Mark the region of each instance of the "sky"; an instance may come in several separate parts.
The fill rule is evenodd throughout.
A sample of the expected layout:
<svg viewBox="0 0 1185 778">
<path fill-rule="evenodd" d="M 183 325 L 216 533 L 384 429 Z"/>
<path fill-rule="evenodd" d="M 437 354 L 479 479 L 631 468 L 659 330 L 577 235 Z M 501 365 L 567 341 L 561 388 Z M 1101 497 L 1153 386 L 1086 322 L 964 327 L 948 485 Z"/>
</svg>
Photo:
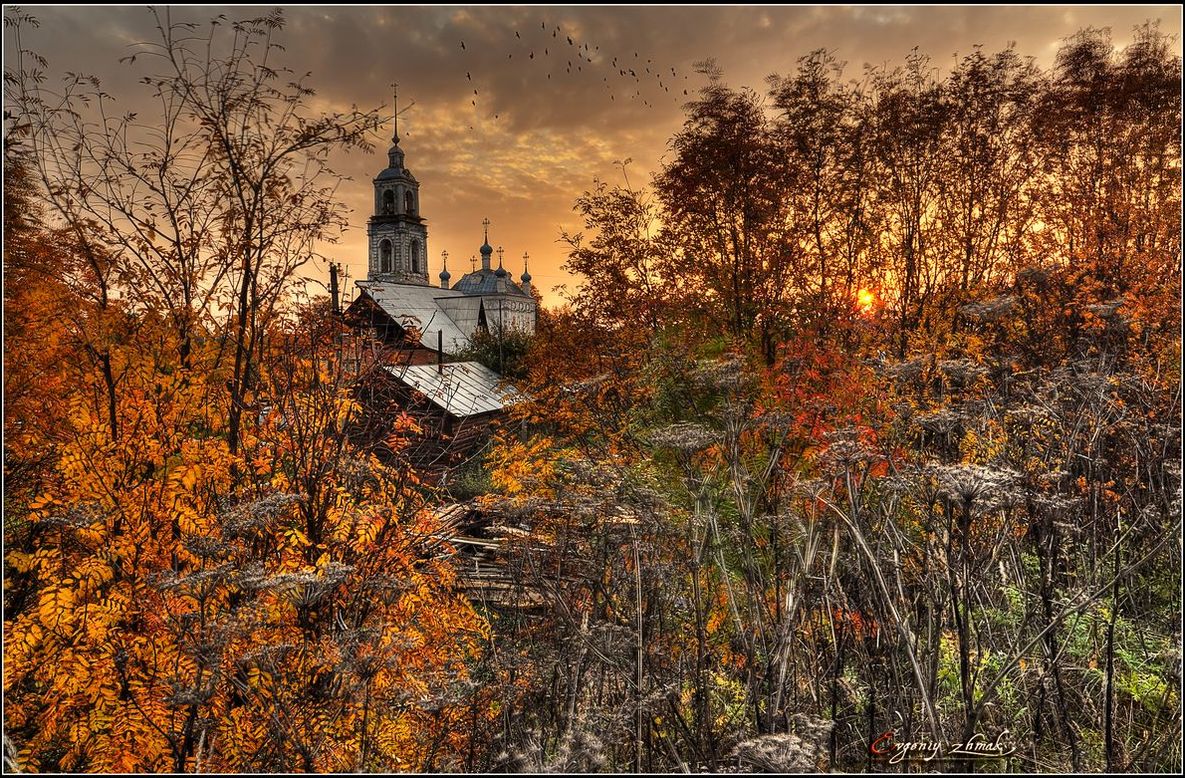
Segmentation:
<svg viewBox="0 0 1185 778">
<path fill-rule="evenodd" d="M 1181 46 L 1181 10 L 1176 6 L 695 6 L 572 6 L 340 7 L 284 6 L 287 23 L 280 37 L 288 66 L 310 74 L 316 108 L 391 108 L 391 82 L 399 82 L 400 132 L 407 166 L 421 183 L 421 214 L 427 219 L 430 280 L 436 282 L 444 249 L 455 281 L 482 243 L 482 219 L 490 219 L 490 244 L 505 249 L 505 263 L 517 279 L 525 251 L 530 254 L 530 272 L 547 305 L 561 302 L 555 286 L 577 284 L 562 268 L 566 258 L 561 232 L 582 229 L 572 204 L 598 180 L 643 186 L 662 164 L 671 138 L 682 126 L 684 105 L 705 82 L 694 63 L 712 57 L 723 70 L 726 84 L 764 92 L 769 74 L 793 74 L 798 58 L 822 47 L 847 64 L 845 76 L 859 77 L 865 65 L 897 67 L 914 47 L 929 55 L 941 75 L 979 43 L 990 53 L 1014 43 L 1018 51 L 1049 67 L 1062 40 L 1085 27 L 1110 27 L 1117 48 L 1130 41 L 1134 27 L 1152 19 Z M 84 7 L 23 6 L 41 25 L 27 33 L 23 44 L 48 58 L 51 71 L 98 74 L 106 90 L 131 111 L 146 100 L 134 72 L 119 62 L 135 43 L 154 38 L 152 15 L 141 6 Z M 366 274 L 365 228 L 373 205 L 371 180 L 385 165 L 390 129 L 374 137 L 374 153 L 342 153 L 334 167 L 352 178 L 338 191 L 349 212 L 350 227 L 337 245 L 323 247 L 356 281 Z M 233 18 L 264 14 L 270 7 L 173 7 L 173 19 L 204 22 L 221 13 Z M 304 269 L 316 282 L 328 279 L 324 262 Z M 5 39 L 5 66 L 12 42 Z"/>
</svg>

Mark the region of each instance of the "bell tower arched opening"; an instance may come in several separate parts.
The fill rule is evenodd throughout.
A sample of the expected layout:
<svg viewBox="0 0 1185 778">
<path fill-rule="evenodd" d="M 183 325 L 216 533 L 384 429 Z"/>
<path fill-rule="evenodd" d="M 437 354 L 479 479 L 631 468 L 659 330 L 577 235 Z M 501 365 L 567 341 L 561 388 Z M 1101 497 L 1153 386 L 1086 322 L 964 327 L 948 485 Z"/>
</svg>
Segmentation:
<svg viewBox="0 0 1185 778">
<path fill-rule="evenodd" d="M 385 239 L 380 242 L 379 250 L 380 260 L 380 272 L 385 273 L 389 273 L 393 272 L 393 248 L 390 240 Z"/>
<path fill-rule="evenodd" d="M 422 253 L 419 241 L 413 240 L 410 246 L 410 254 L 411 272 L 418 274 L 425 272 L 422 266 Z"/>
</svg>

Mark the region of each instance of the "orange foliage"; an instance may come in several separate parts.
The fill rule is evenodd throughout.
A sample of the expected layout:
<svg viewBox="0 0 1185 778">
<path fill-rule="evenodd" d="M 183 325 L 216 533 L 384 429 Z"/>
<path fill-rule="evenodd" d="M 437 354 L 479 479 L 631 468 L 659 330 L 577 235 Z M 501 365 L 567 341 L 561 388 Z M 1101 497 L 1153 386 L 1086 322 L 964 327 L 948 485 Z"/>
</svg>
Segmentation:
<svg viewBox="0 0 1185 778">
<path fill-rule="evenodd" d="M 226 418 L 206 397 L 210 387 L 193 372 L 159 369 L 158 356 L 143 344 L 169 339 L 143 316 L 137 338 L 119 352 L 118 439 L 113 442 L 104 410 L 83 392 L 63 394 L 51 477 L 21 506 L 24 523 L 8 525 L 4 682 L 7 730 L 18 743 L 22 769 L 127 772 L 294 770 L 317 771 L 427 769 L 465 752 L 466 735 L 455 722 L 469 711 L 469 666 L 481 653 L 489 628 L 457 590 L 432 514 L 423 509 L 413 474 L 384 465 L 346 443 L 343 432 L 354 408 L 345 392 L 323 384 L 289 385 L 234 457 L 221 433 Z M 298 366 L 308 377 L 312 359 Z M 45 445 L 29 432 L 29 445 Z"/>
</svg>

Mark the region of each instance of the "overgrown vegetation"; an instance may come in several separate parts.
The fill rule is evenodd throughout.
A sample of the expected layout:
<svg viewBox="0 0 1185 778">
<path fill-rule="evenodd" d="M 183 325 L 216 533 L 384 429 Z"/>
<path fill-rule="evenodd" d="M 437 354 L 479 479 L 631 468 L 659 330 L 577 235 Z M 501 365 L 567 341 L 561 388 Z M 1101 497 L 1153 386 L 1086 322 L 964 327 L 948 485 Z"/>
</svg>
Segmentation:
<svg viewBox="0 0 1185 778">
<path fill-rule="evenodd" d="M 310 90 L 270 60 L 282 15 L 195 28 L 160 20 L 161 39 L 139 53 L 160 117 L 110 116 L 97 82 L 73 76 L 51 87 L 46 64 L 22 45 L 33 19 L 16 11 L 6 20 L 17 51 L 5 83 L 5 766 L 44 771 L 793 770 L 874 768 L 871 745 L 884 734 L 950 743 L 1009 730 L 1016 752 L 976 768 L 1037 771 L 1180 770 L 1180 61 L 1154 27 L 1119 52 L 1095 29 L 1067 39 L 1049 71 L 1012 52 L 974 52 L 939 80 L 922 54 L 853 81 L 822 51 L 760 93 L 731 89 L 713 65 L 663 168 L 645 191 L 598 184 L 575 201 L 587 231 L 569 236 L 569 269 L 585 281 L 562 309 L 542 313 L 534 340 L 479 338 L 470 357 L 515 377 L 527 395 L 482 461 L 469 462 L 436 491 L 409 467 L 349 443 L 359 417 L 327 304 L 296 295 L 295 271 L 342 223 L 327 154 L 364 144 L 375 114 L 316 115 Z M 499 523 L 504 580 L 525 607 L 478 607 L 461 593 L 437 508 L 475 495 Z"/>
<path fill-rule="evenodd" d="M 883 733 L 950 744 L 1009 731 L 1016 753 L 979 767 L 1041 771 L 1170 770 L 1180 766 L 1180 462 L 1179 457 L 1180 63 L 1156 29 L 1144 28 L 1125 51 L 1113 51 L 1105 33 L 1089 29 L 1066 41 L 1050 72 L 1012 52 L 973 52 L 939 81 L 923 55 L 851 82 L 824 52 L 805 56 L 794 75 L 769 78 L 769 96 L 730 89 L 716 69 L 671 144 L 672 159 L 645 192 L 600 184 L 577 201 L 588 233 L 570 236 L 570 268 L 588 280 L 542 329 L 530 354 L 528 436 L 506 435 L 492 462 L 502 499 L 530 532 L 510 557 L 524 583 L 548 593 L 552 607 L 538 621 L 495 620 L 504 670 L 531 688 L 496 732 L 541 765 L 570 767 L 569 741 L 596 733 L 585 769 L 694 770 L 733 764 L 759 769 L 871 768 L 871 746 Z"/>
</svg>

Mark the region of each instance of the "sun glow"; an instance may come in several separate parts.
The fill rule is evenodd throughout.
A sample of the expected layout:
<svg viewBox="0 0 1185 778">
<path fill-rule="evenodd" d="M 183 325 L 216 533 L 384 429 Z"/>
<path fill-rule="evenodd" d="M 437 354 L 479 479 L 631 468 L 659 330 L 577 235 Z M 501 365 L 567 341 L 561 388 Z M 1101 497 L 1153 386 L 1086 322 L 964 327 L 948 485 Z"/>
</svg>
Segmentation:
<svg viewBox="0 0 1185 778">
<path fill-rule="evenodd" d="M 877 302 L 877 297 L 873 292 L 862 287 L 857 294 L 857 305 L 862 313 L 868 313 L 874 308 Z"/>
</svg>

